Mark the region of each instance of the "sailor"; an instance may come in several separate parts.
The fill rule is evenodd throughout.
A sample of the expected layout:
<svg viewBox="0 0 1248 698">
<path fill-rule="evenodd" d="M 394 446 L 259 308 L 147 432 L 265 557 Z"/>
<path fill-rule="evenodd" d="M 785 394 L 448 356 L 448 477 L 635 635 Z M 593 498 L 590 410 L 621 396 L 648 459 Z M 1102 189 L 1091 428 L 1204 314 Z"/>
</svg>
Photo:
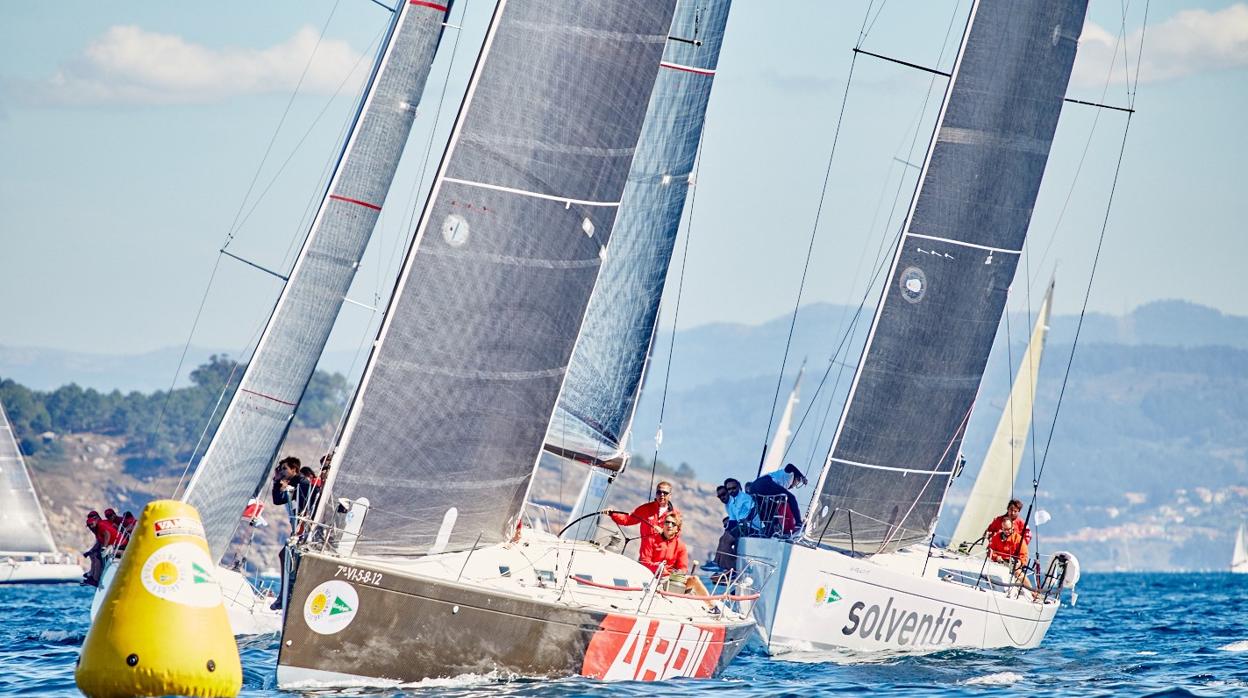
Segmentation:
<svg viewBox="0 0 1248 698">
<path fill-rule="evenodd" d="M 273 479 L 272 500 L 274 504 L 283 504 L 287 505 L 292 531 L 297 530 L 297 517 L 303 513 L 311 497 L 312 485 L 311 481 L 301 473 L 301 462 L 297 457 L 289 456 L 279 461 Z"/>
<path fill-rule="evenodd" d="M 610 510 L 606 512 L 615 523 L 623 526 L 638 525 L 640 534 L 640 548 L 643 553 L 660 539 L 664 517 L 669 513 L 678 513 L 671 501 L 672 483 L 662 480 L 656 486 L 654 500 L 641 505 L 629 513 Z"/>
<path fill-rule="evenodd" d="M 991 544 L 993 537 L 1000 533 L 1005 521 L 1010 521 L 1013 527 L 1019 529 L 1024 544 L 1030 542 L 1031 533 L 1023 524 L 1019 517 L 1022 507 L 1022 500 L 1012 499 L 1008 502 L 1006 513 L 996 517 L 992 520 L 985 531 L 984 538 Z"/>
<path fill-rule="evenodd" d="M 83 583 L 93 586 L 98 586 L 103 569 L 103 556 L 105 549 L 117 542 L 118 532 L 114 525 L 106 519 L 101 518 L 100 514 L 94 510 L 87 513 L 86 526 L 94 535 L 95 543 L 88 551 L 82 554 L 90 560 L 90 569 L 84 576 Z"/>
<path fill-rule="evenodd" d="M 788 535 L 801 528 L 802 522 L 796 497 L 791 493 L 790 489 L 804 486 L 809 481 L 794 464 L 790 463 L 782 470 L 762 475 L 750 484 L 749 491 L 756 497 L 766 497 L 759 505 L 759 516 L 764 536 L 770 536 L 777 532 Z"/>
<path fill-rule="evenodd" d="M 709 597 L 709 592 L 699 578 L 691 573 L 690 563 L 687 547 L 680 537 L 680 532 L 683 522 L 679 513 L 673 512 L 665 516 L 661 525 L 661 532 L 649 548 L 643 548 L 638 561 L 656 574 L 662 574 L 670 582 L 681 586 L 683 593 Z M 709 610 L 716 611 L 713 602 L 704 598 Z"/>
<path fill-rule="evenodd" d="M 747 535 L 751 520 L 755 514 L 755 506 L 753 497 L 743 491 L 740 482 L 734 478 L 727 478 L 722 487 L 725 495 L 719 499 L 725 504 L 727 516 L 725 520 L 725 529 L 717 547 L 715 563 L 725 570 L 735 569 L 737 540 L 743 535 Z"/>
<path fill-rule="evenodd" d="M 136 518 L 131 511 L 125 511 L 121 518 L 121 524 L 118 531 L 118 541 L 117 545 L 119 550 L 124 550 L 128 543 L 130 537 L 137 522 Z"/>
</svg>

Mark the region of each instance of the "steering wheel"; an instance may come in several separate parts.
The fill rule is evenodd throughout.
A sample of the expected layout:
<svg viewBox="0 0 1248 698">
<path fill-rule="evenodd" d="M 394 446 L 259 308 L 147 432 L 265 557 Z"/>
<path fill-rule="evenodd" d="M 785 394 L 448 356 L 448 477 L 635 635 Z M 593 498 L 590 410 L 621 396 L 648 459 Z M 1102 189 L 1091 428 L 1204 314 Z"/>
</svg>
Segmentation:
<svg viewBox="0 0 1248 698">
<path fill-rule="evenodd" d="M 608 509 L 593 512 L 583 515 L 567 523 L 557 534 L 557 538 L 563 538 L 565 532 L 586 519 L 599 516 L 606 516 L 610 520 L 624 542 L 621 552 L 627 549 L 627 545 L 638 538 L 628 536 L 620 525 L 610 518 L 609 514 L 616 512 L 613 510 Z"/>
</svg>

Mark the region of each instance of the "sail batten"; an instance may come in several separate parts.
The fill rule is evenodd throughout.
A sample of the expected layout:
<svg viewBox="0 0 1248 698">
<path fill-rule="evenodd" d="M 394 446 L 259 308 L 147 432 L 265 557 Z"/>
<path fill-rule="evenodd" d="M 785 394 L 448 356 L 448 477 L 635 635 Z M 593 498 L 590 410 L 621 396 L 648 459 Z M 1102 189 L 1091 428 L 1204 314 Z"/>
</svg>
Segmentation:
<svg viewBox="0 0 1248 698">
<path fill-rule="evenodd" d="M 3 524 L 0 528 L 0 555 L 33 555 L 57 552 L 55 541 L 23 457 L 12 425 L 4 408 L 0 404 L 0 511 L 3 515 Z"/>
<path fill-rule="evenodd" d="M 404 2 L 396 12 L 337 167 L 299 255 L 238 387 L 182 499 L 200 511 L 210 548 L 217 558 L 224 554 L 238 524 L 243 507 L 264 479 L 323 351 L 380 213 L 415 117 L 414 105 L 420 100 L 442 32 L 447 10 L 442 4 Z"/>
<path fill-rule="evenodd" d="M 612 231 L 672 16 L 673 2 L 503 0 L 497 6 L 449 142 L 339 446 L 332 495 L 371 502 L 356 553 L 412 555 L 506 540 L 522 507 Z"/>
<path fill-rule="evenodd" d="M 610 469 L 620 469 L 626 457 L 627 440 L 657 322 L 660 303 L 691 180 L 732 0 L 679 0 L 672 23 L 671 36 L 691 37 L 691 41 L 667 41 L 607 255 L 546 441 L 546 450 L 562 457 Z"/>
<path fill-rule="evenodd" d="M 812 503 L 804 536 L 809 540 L 858 549 L 880 550 L 924 540 L 931 533 L 959 455 L 960 447 L 1023 245 L 1060 112 L 1086 10 L 1086 0 L 1005 2 L 981 1 L 974 3 L 933 138 L 881 298 Z"/>
</svg>

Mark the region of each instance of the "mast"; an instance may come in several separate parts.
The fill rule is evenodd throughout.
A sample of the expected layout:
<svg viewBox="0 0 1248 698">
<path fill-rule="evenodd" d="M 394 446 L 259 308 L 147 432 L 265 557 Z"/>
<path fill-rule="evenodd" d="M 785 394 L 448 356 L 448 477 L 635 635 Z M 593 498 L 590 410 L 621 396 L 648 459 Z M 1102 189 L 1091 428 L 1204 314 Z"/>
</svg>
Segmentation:
<svg viewBox="0 0 1248 698">
<path fill-rule="evenodd" d="M 1031 427 L 1038 375 L 1048 330 L 1054 284 L 1051 280 L 1044 296 L 1025 352 L 1020 362 L 1010 393 L 984 460 L 949 543 L 952 549 L 957 549 L 959 545 L 972 543 L 980 538 L 993 518 L 1004 510 L 1007 502 L 1011 499 Z"/>
<path fill-rule="evenodd" d="M 448 3 L 411 0 L 398 4 L 333 174 L 307 236 L 244 374 L 182 499 L 199 509 L 212 554 L 220 560 L 232 538 L 247 500 L 268 475 L 268 471 L 319 360 L 378 219 L 413 122 L 449 10 Z"/>
<path fill-rule="evenodd" d="M 58 552 L 54 539 L 19 447 L 13 427 L 4 408 L 0 404 L 0 555 L 33 555 Z"/>
<path fill-rule="evenodd" d="M 961 443 L 1023 245 L 1060 112 L 1086 10 L 1086 0 L 1003 2 L 980 0 L 973 5 L 901 237 L 809 511 L 804 536 L 808 541 L 878 551 L 927 540 L 956 465 Z"/>
<path fill-rule="evenodd" d="M 333 496 L 370 502 L 357 553 L 409 555 L 464 549 L 508 539 L 524 501 L 613 228 L 670 25 L 674 2 L 502 0 L 496 9 L 420 223 L 348 417 L 331 480 Z"/>
</svg>

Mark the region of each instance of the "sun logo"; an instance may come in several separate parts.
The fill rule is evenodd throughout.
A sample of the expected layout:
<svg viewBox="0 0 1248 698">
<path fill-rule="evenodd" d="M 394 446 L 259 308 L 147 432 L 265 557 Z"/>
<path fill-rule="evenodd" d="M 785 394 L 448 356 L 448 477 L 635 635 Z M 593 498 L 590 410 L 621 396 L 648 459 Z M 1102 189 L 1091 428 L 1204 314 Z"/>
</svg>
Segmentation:
<svg viewBox="0 0 1248 698">
<path fill-rule="evenodd" d="M 176 564 L 168 560 L 164 560 L 157 563 L 152 572 L 152 578 L 158 584 L 164 587 L 168 587 L 177 583 L 179 576 L 178 570 Z"/>
<path fill-rule="evenodd" d="M 840 600 L 842 597 L 834 589 L 824 586 L 820 586 L 817 590 L 815 596 L 815 601 L 816 605 L 830 604 Z"/>
<path fill-rule="evenodd" d="M 311 615 L 318 617 L 322 615 L 329 603 L 329 597 L 323 592 L 315 595 L 312 599 L 310 606 Z"/>
<path fill-rule="evenodd" d="M 351 623 L 355 616 L 359 605 L 359 597 L 357 591 L 348 583 L 341 580 L 331 580 L 318 585 L 307 598 L 303 608 L 305 621 L 312 630 L 320 634 L 327 635 L 337 633 Z"/>
</svg>

